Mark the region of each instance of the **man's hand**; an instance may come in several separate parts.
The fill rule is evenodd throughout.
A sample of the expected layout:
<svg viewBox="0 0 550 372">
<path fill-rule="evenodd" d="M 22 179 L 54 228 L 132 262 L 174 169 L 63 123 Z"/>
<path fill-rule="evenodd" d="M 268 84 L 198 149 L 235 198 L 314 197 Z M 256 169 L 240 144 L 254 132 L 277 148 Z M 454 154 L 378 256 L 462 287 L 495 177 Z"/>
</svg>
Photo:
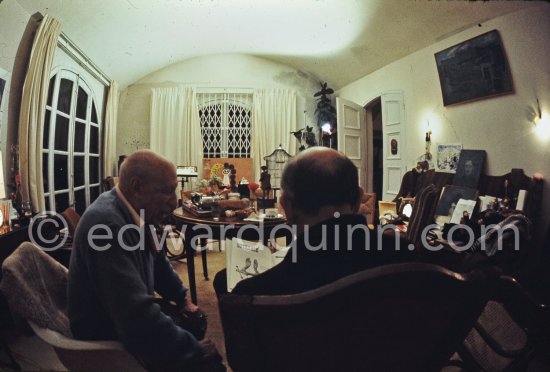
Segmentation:
<svg viewBox="0 0 550 372">
<path fill-rule="evenodd" d="M 180 310 L 180 313 L 182 317 L 180 325 L 184 328 L 191 332 L 199 340 L 203 339 L 206 332 L 207 326 L 207 315 L 196 305 L 192 303 L 190 299 L 186 297 L 185 304 Z"/>
<path fill-rule="evenodd" d="M 199 307 L 193 303 L 189 297 L 187 296 L 186 295 L 185 302 L 185 303 L 181 311 L 183 315 L 187 315 L 189 313 L 193 313 L 199 311 Z"/>
</svg>

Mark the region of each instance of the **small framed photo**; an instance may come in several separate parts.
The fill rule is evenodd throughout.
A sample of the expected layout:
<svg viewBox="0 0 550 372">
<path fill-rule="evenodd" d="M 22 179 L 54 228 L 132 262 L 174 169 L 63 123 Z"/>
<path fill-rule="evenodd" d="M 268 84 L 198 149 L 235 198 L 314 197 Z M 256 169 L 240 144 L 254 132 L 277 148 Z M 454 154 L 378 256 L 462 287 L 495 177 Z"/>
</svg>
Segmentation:
<svg viewBox="0 0 550 372">
<path fill-rule="evenodd" d="M 475 189 L 453 185 L 448 185 L 443 188 L 436 210 L 436 215 L 441 216 L 451 216 L 453 204 L 456 205 L 460 199 L 471 200 L 477 201 L 478 191 Z"/>
</svg>

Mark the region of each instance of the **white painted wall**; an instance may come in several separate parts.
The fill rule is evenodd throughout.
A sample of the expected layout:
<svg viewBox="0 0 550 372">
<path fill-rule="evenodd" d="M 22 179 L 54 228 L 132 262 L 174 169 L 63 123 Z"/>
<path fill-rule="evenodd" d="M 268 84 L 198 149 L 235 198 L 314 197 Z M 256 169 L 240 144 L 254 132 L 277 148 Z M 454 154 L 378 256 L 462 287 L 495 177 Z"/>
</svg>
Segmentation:
<svg viewBox="0 0 550 372">
<path fill-rule="evenodd" d="M 511 168 L 523 168 L 528 176 L 540 171 L 548 180 L 550 176 L 550 139 L 543 139 L 535 132 L 531 113 L 538 97 L 544 115 L 550 115 L 550 4 L 543 4 L 538 7 L 494 19 L 483 24 L 466 30 L 441 41 L 393 63 L 339 90 L 337 95 L 363 105 L 389 90 L 403 90 L 405 95 L 407 135 L 407 151 L 405 157 L 411 167 L 424 150 L 424 134 L 429 120 L 433 143 L 462 143 L 466 149 L 483 149 L 487 151 L 486 174 L 499 175 L 509 172 Z M 509 63 L 515 92 L 511 94 L 447 107 L 443 106 L 438 74 L 434 54 L 444 49 L 493 29 L 499 30 Z M 550 187 L 545 180 L 543 203 L 545 212 L 550 211 Z M 550 217 L 545 217 L 545 222 L 549 221 Z"/>
<path fill-rule="evenodd" d="M 318 79 L 291 67 L 253 56 L 238 54 L 225 54 L 195 58 L 169 66 L 150 74 L 129 87 L 121 93 L 119 108 L 117 139 L 117 154 L 128 154 L 139 148 L 149 148 L 150 118 L 150 96 L 151 88 L 181 85 L 200 87 L 268 88 L 283 88 L 294 89 L 297 93 L 297 124 L 299 129 L 304 126 L 304 110 L 307 110 L 306 123 L 311 126 L 315 123 L 314 119 L 315 101 L 312 95 L 320 89 Z"/>
</svg>

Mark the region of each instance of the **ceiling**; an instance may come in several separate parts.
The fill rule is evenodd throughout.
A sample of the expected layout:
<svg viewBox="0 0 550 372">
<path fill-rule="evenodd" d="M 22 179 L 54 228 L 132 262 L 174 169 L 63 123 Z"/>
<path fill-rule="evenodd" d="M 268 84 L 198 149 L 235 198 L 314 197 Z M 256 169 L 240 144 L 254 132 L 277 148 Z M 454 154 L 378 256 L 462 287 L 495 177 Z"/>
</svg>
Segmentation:
<svg viewBox="0 0 550 372">
<path fill-rule="evenodd" d="M 211 54 L 230 53 L 250 54 L 286 64 L 328 82 L 332 88 L 338 89 L 394 61 L 455 33 L 498 16 L 535 5 L 540 2 L 510 1 L 352 0 L 15 0 L 32 15 L 37 11 L 50 14 L 61 21 L 64 33 L 78 45 L 109 77 L 118 81 L 122 89 L 160 68 L 192 58 Z"/>
</svg>

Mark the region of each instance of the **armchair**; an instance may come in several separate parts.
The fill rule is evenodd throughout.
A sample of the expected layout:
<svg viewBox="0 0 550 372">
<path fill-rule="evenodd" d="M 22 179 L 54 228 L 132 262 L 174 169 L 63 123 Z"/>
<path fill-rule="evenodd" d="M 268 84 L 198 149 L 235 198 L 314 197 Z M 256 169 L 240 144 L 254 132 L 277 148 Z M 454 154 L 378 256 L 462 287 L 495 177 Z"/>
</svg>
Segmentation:
<svg viewBox="0 0 550 372">
<path fill-rule="evenodd" d="M 228 363 L 234 371 L 366 371 L 439 370 L 449 359 L 472 327 L 486 303 L 489 281 L 487 276 L 477 271 L 464 276 L 435 265 L 416 263 L 405 263 L 378 267 L 354 274 L 317 289 L 294 295 L 264 296 L 237 295 L 229 294 L 220 298 L 219 307 L 225 338 Z"/>
<path fill-rule="evenodd" d="M 82 341 L 73 339 L 70 331 L 69 320 L 66 312 L 67 300 L 66 288 L 67 282 L 67 269 L 30 242 L 25 242 L 19 246 L 15 252 L 5 260 L 2 266 L 2 280 L 0 284 L 0 289 L 8 301 L 12 314 L 27 321 L 32 330 L 43 340 L 52 346 L 60 360 L 68 370 L 89 371 L 120 371 L 124 370 L 133 371 L 144 371 L 145 369 L 133 356 L 124 349 L 122 343 L 115 341 Z"/>
</svg>

